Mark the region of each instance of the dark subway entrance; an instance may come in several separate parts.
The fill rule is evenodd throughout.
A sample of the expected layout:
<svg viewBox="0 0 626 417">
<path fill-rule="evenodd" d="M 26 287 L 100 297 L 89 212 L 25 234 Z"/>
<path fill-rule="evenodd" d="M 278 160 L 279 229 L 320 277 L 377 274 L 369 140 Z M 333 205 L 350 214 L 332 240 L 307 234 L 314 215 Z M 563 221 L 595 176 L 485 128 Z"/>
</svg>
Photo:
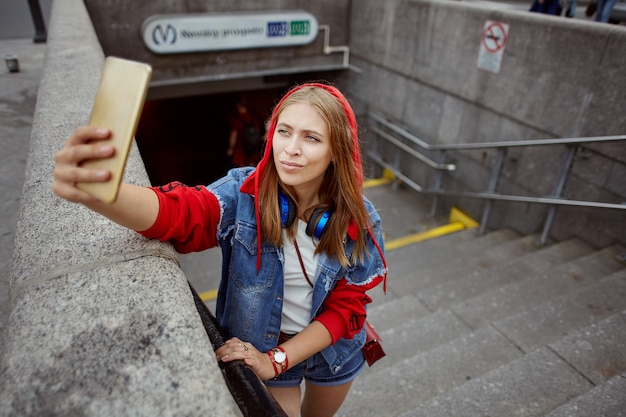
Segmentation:
<svg viewBox="0 0 626 417">
<path fill-rule="evenodd" d="M 206 185 L 223 176 L 232 165 L 227 155 L 229 140 L 231 120 L 236 111 L 236 103 L 244 96 L 250 111 L 263 123 L 270 117 L 273 108 L 283 94 L 291 87 L 299 83 L 324 80 L 330 82 L 337 76 L 336 72 L 312 73 L 264 79 L 266 85 L 256 89 L 192 95 L 181 97 L 170 97 L 146 100 L 135 138 L 151 184 L 158 185 L 174 181 L 179 181 L 188 185 Z M 198 86 L 198 91 L 207 90 L 206 86 Z"/>
<path fill-rule="evenodd" d="M 262 120 L 268 119 L 276 97 L 281 96 L 282 90 L 267 90 L 203 95 L 197 96 L 151 100 L 146 101 L 136 135 L 136 140 L 150 180 L 153 185 L 163 184 L 173 181 L 179 181 L 189 185 L 208 184 L 222 176 L 231 165 L 227 156 L 230 131 L 230 121 L 236 108 L 236 104 L 240 97 L 245 96 L 251 111 Z"/>
</svg>

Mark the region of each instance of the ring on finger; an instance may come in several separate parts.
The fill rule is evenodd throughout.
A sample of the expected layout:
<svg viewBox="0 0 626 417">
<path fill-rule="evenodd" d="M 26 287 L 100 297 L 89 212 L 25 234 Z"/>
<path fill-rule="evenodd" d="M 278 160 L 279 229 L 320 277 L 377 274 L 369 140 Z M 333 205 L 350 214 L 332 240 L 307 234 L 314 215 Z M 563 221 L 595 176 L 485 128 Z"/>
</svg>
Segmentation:
<svg viewBox="0 0 626 417">
<path fill-rule="evenodd" d="M 248 346 L 244 344 L 243 347 L 244 351 L 248 351 L 249 350 Z"/>
</svg>

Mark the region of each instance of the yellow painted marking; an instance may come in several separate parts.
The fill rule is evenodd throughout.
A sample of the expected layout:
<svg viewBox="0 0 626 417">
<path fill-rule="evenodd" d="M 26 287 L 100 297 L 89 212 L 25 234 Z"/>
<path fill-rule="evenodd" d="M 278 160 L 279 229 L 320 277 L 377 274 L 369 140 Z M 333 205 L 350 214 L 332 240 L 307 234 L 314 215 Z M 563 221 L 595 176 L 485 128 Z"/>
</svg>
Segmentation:
<svg viewBox="0 0 626 417">
<path fill-rule="evenodd" d="M 449 218 L 450 223 L 459 222 L 464 224 L 468 228 L 475 228 L 479 227 L 479 223 L 473 219 L 468 215 L 456 207 L 452 207 Z"/>
<path fill-rule="evenodd" d="M 441 236 L 463 230 L 467 227 L 459 221 L 431 229 L 425 232 L 418 233 L 385 242 L 385 250 L 389 251 L 395 249 L 405 246 Z"/>
<path fill-rule="evenodd" d="M 384 169 L 383 174 L 381 178 L 373 179 L 371 179 L 364 181 L 363 187 L 365 188 L 369 188 L 384 185 L 386 185 L 392 182 L 395 178 L 394 174 L 386 169 Z"/>
<path fill-rule="evenodd" d="M 213 289 L 215 290 L 211 290 L 203 292 L 199 294 L 200 299 L 204 302 L 211 301 L 217 298 L 218 289 Z"/>
</svg>

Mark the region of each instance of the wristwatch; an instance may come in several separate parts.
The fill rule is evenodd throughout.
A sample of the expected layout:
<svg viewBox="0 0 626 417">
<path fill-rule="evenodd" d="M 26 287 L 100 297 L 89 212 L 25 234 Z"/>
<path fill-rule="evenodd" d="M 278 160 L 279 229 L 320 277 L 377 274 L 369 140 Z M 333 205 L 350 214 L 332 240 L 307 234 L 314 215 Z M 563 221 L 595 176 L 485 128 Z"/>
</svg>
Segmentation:
<svg viewBox="0 0 626 417">
<path fill-rule="evenodd" d="M 274 362 L 281 366 L 282 371 L 281 373 L 286 371 L 288 362 L 287 360 L 287 356 L 285 350 L 281 347 L 279 346 L 271 350 L 273 351 L 272 355 Z"/>
</svg>

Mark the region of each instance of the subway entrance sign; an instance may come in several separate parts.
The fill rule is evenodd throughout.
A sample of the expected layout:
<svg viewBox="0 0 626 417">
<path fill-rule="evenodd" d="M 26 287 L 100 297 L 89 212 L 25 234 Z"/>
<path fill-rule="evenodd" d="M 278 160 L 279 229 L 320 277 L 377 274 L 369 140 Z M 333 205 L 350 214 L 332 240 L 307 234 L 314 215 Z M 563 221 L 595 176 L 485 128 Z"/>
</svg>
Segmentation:
<svg viewBox="0 0 626 417">
<path fill-rule="evenodd" d="M 311 43 L 317 37 L 319 26 L 316 17 L 305 11 L 278 11 L 274 12 L 255 12 L 208 14 L 158 15 L 147 18 L 142 26 L 142 37 L 147 48 L 157 54 L 170 54 L 192 52 L 263 48 L 304 45 Z"/>
</svg>

